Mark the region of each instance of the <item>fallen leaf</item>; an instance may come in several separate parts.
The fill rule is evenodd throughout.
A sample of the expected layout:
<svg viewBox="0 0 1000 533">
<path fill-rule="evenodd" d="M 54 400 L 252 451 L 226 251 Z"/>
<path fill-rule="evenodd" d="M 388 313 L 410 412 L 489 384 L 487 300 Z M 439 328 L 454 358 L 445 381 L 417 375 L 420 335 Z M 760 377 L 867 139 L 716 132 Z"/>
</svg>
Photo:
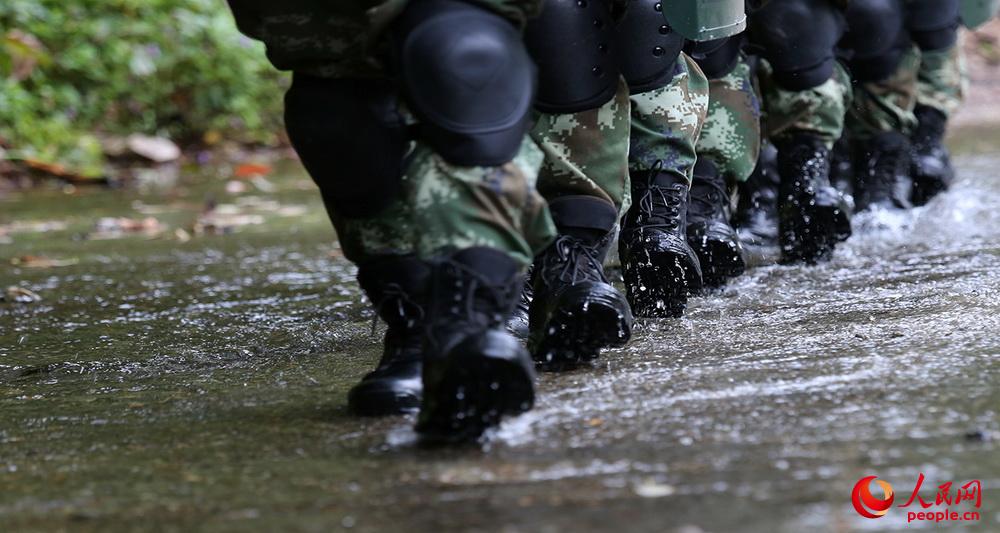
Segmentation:
<svg viewBox="0 0 1000 533">
<path fill-rule="evenodd" d="M 98 220 L 95 227 L 95 232 L 90 235 L 90 239 L 101 240 L 119 238 L 129 234 L 143 234 L 150 237 L 155 237 L 168 228 L 155 218 L 149 217 L 138 219 L 134 219 L 123 217 L 106 217 Z"/>
<path fill-rule="evenodd" d="M 10 259 L 11 265 L 27 268 L 47 268 L 71 266 L 79 263 L 79 259 L 58 260 L 40 256 L 26 255 Z"/>
<path fill-rule="evenodd" d="M 245 163 L 237 166 L 234 170 L 234 176 L 240 178 L 248 178 L 264 176 L 272 172 L 272 167 L 266 164 L 256 163 Z"/>
<path fill-rule="evenodd" d="M 42 298 L 37 293 L 25 288 L 14 286 L 9 286 L 4 292 L 1 299 L 8 302 L 15 303 L 34 303 L 42 300 Z"/>
<path fill-rule="evenodd" d="M 174 233 L 176 240 L 183 243 L 189 242 L 192 238 L 189 232 L 181 228 L 177 228 Z"/>
</svg>

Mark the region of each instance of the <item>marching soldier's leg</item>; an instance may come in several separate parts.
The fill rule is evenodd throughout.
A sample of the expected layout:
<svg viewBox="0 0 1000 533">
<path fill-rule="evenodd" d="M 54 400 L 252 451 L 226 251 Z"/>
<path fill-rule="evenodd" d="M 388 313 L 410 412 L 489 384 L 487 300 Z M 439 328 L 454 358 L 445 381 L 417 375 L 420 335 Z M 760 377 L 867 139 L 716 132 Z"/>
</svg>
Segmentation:
<svg viewBox="0 0 1000 533">
<path fill-rule="evenodd" d="M 505 414 L 515 414 L 532 406 L 532 362 L 526 351 L 501 328 L 523 283 L 522 271 L 537 251 L 552 240 L 553 230 L 545 203 L 533 186 L 543 155 L 526 136 L 534 85 L 534 68 L 514 25 L 493 13 L 463 2 L 427 0 L 410 4 L 390 28 L 399 81 L 311 78 L 298 75 L 286 99 L 288 133 L 308 170 L 320 186 L 348 258 L 359 264 L 359 281 L 389 325 L 384 362 L 351 393 L 351 407 L 360 412 L 385 413 L 409 410 L 420 400 L 419 432 L 448 439 L 475 437 Z M 403 122 L 401 99 L 420 123 Z M 415 129 L 419 134 L 415 143 L 406 136 Z"/>
<path fill-rule="evenodd" d="M 954 171 L 951 165 L 948 151 L 943 142 L 947 127 L 947 120 L 959 107 L 964 97 L 967 80 L 965 75 L 963 51 L 957 35 L 957 29 L 945 28 L 938 30 L 941 36 L 937 39 L 929 37 L 921 38 L 925 45 L 921 50 L 920 65 L 917 78 L 917 102 L 914 112 L 918 124 L 911 134 L 911 159 L 910 174 L 913 180 L 912 202 L 916 205 L 922 205 L 941 192 L 947 189 L 954 178 Z M 927 21 L 933 20 L 932 14 L 919 9 L 912 9 L 910 16 Z M 957 3 L 957 0 L 948 0 L 942 3 Z"/>
<path fill-rule="evenodd" d="M 559 237 L 535 259 L 530 282 L 523 293 L 522 306 L 527 312 L 530 348 L 537 362 L 550 369 L 564 369 L 595 358 L 603 347 L 623 345 L 631 336 L 632 316 L 627 301 L 606 277 L 602 266 L 628 193 L 628 87 L 619 78 L 617 59 L 613 53 L 614 34 L 610 6 L 601 0 L 587 2 L 553 0 L 547 3 L 539 18 L 530 22 L 525 37 L 540 69 L 537 121 L 531 135 L 545 155 L 538 181 L 538 189 L 548 202 Z"/>
<path fill-rule="evenodd" d="M 837 242 L 851 234 L 844 200 L 829 182 L 831 148 L 842 133 L 845 113 L 851 97 L 849 76 L 836 60 L 834 49 L 844 32 L 845 22 L 842 12 L 827 0 L 773 0 L 751 18 L 751 40 L 764 50 L 760 76 L 766 133 L 777 149 L 777 164 L 780 177 L 779 198 L 779 237 L 784 261 L 812 263 L 829 258 Z"/>
<path fill-rule="evenodd" d="M 930 191 L 940 191 L 952 179 L 942 147 L 938 150 L 944 131 L 944 115 L 932 108 L 919 108 L 924 125 L 918 132 L 918 97 L 925 56 L 928 61 L 926 72 L 932 76 L 935 68 L 940 67 L 956 45 L 960 6 L 958 0 L 909 0 L 896 4 L 904 18 L 907 31 L 901 36 L 901 41 L 888 56 L 899 65 L 890 74 L 859 79 L 858 97 L 849 117 L 848 127 L 851 140 L 855 145 L 855 161 L 856 175 L 855 194 L 859 210 L 873 205 L 887 208 L 911 206 L 911 167 L 913 171 L 912 196 L 923 202 Z M 929 159 L 917 156 L 910 143 L 912 137 L 922 152 L 935 151 L 937 156 Z M 925 173 L 920 162 L 927 162 Z M 946 92 L 956 89 L 942 88 Z M 901 57 L 893 59 L 893 53 Z"/>
<path fill-rule="evenodd" d="M 688 242 L 699 256 L 705 285 L 709 287 L 718 287 L 726 283 L 727 279 L 741 275 L 745 269 L 742 247 L 735 229 L 731 226 L 732 212 L 730 191 L 749 177 L 754 170 L 760 149 L 760 105 L 753 85 L 751 67 L 741 50 L 743 41 L 742 37 L 732 37 L 722 42 L 711 42 L 697 45 L 689 51 L 709 79 L 709 105 L 707 117 L 696 147 L 698 159 L 693 176 L 687 230 Z"/>
<path fill-rule="evenodd" d="M 910 46 L 891 75 L 883 80 L 862 82 L 856 85 L 855 98 L 848 115 L 847 126 L 847 136 L 853 148 L 854 197 L 858 211 L 875 206 L 886 208 L 901 208 L 909 206 L 909 181 L 907 177 L 909 158 L 908 136 L 917 123 L 913 111 L 916 102 L 917 74 L 920 62 L 920 54 L 915 46 Z"/>
<path fill-rule="evenodd" d="M 622 221 L 619 249 L 627 294 L 636 315 L 651 317 L 677 317 L 682 315 L 687 303 L 687 294 L 702 289 L 702 276 L 699 259 L 688 243 L 686 231 L 690 186 L 697 158 L 695 145 L 708 111 L 709 99 L 708 80 L 693 60 L 685 54 L 681 54 L 668 72 L 664 85 L 647 90 L 642 86 L 633 86 L 632 105 L 631 150 L 629 159 L 633 203 Z"/>
</svg>

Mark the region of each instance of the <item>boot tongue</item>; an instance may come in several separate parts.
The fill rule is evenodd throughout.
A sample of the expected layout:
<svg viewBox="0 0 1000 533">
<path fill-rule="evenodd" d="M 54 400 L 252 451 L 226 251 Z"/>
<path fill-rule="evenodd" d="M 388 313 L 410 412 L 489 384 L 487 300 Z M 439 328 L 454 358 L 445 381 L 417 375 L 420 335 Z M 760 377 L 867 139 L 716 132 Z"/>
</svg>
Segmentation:
<svg viewBox="0 0 1000 533">
<path fill-rule="evenodd" d="M 496 285 L 503 285 L 509 283 L 512 279 L 520 274 L 522 269 L 521 265 L 506 253 L 492 248 L 482 247 L 475 247 L 456 252 L 451 259 L 483 277 L 485 279 Z"/>
<path fill-rule="evenodd" d="M 612 203 L 602 198 L 582 195 L 571 195 L 553 199 L 549 203 L 549 207 L 552 218 L 560 234 L 574 237 L 588 243 L 597 243 L 610 233 L 614 228 L 618 218 L 618 211 Z"/>
</svg>

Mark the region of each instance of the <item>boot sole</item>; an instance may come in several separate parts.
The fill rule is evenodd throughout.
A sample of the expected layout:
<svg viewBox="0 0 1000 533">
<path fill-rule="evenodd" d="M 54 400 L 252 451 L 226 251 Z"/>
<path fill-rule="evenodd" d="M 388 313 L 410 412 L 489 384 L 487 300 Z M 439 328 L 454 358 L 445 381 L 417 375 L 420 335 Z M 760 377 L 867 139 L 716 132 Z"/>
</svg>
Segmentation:
<svg viewBox="0 0 1000 533">
<path fill-rule="evenodd" d="M 648 318 L 681 318 L 687 307 L 688 291 L 695 292 L 702 290 L 702 279 L 697 265 L 692 264 L 688 254 L 674 251 L 663 251 L 659 252 L 647 252 L 647 263 L 640 268 L 624 265 L 623 274 L 627 294 L 634 316 Z"/>
<path fill-rule="evenodd" d="M 442 399 L 434 413 L 423 413 L 416 429 L 420 435 L 422 443 L 430 445 L 453 444 L 476 441 L 489 429 L 498 426 L 504 416 L 514 416 L 530 410 L 534 403 L 534 374 L 530 359 L 516 340 L 510 338 L 513 347 L 522 353 L 511 356 L 497 357 L 480 353 L 459 358 L 449 365 L 435 391 L 437 397 Z"/>
<path fill-rule="evenodd" d="M 631 337 L 632 317 L 626 305 L 622 310 L 619 293 L 605 297 L 593 296 L 571 308 L 561 306 L 545 326 L 545 335 L 541 342 L 532 350 L 534 359 L 539 368 L 546 371 L 561 371 L 570 370 L 582 364 L 589 363 L 597 358 L 601 349 L 624 346 Z"/>
</svg>

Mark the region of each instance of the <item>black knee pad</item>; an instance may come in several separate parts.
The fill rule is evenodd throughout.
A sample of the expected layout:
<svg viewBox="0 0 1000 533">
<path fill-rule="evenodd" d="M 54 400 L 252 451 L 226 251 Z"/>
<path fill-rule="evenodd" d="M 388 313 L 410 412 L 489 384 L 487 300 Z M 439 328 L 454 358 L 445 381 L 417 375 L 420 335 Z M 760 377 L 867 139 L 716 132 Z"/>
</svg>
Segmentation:
<svg viewBox="0 0 1000 533">
<path fill-rule="evenodd" d="M 900 35 L 904 30 L 904 16 L 902 0 L 851 0 L 846 12 L 847 24 L 847 32 L 839 45 L 843 48 L 849 50 L 852 56 L 858 58 L 873 58 L 883 55 L 896 45 Z"/>
<path fill-rule="evenodd" d="M 849 58 L 847 62 L 851 73 L 852 80 L 859 82 L 877 82 L 887 79 L 895 73 L 905 55 L 912 47 L 909 35 L 904 31 L 897 36 L 896 41 L 887 50 L 883 50 L 880 54 L 871 56 L 867 55 L 847 53 Z"/>
<path fill-rule="evenodd" d="M 285 97 L 285 122 L 289 137 L 303 164 L 321 190 L 325 204 L 338 215 L 354 218 L 374 215 L 398 196 L 403 168 L 403 160 L 408 141 L 403 122 L 397 111 L 397 97 L 395 89 L 386 81 L 364 80 L 331 80 L 296 74 L 291 87 Z"/>
<path fill-rule="evenodd" d="M 636 94 L 653 90 L 666 86 L 673 78 L 675 65 L 685 43 L 685 38 L 672 30 L 664 18 L 662 11 L 662 0 L 629 0 L 625 15 L 616 28 L 616 50 L 623 75 L 628 83 L 632 94 Z"/>
<path fill-rule="evenodd" d="M 686 45 L 684 51 L 693 58 L 705 74 L 708 79 L 719 79 L 731 73 L 739 62 L 740 54 L 745 40 L 741 35 L 705 42 L 691 42 Z"/>
<path fill-rule="evenodd" d="M 454 0 L 422 0 L 411 2 L 392 28 L 396 64 L 407 101 L 421 121 L 419 136 L 449 163 L 464 166 L 495 166 L 510 161 L 517 153 L 530 124 L 530 112 L 534 97 L 536 78 L 535 68 L 524 46 L 519 30 L 502 17 L 468 3 Z"/>
<path fill-rule="evenodd" d="M 754 45 L 763 49 L 763 55 L 773 68 L 775 82 L 785 89 L 799 91 L 814 88 L 829 80 L 833 74 L 836 61 L 835 47 L 845 31 L 845 21 L 842 13 L 828 0 L 773 0 L 752 15 L 750 37 Z"/>
<path fill-rule="evenodd" d="M 961 0 L 910 0 L 905 4 L 906 18 L 906 26 L 914 42 L 924 51 L 934 51 L 943 50 L 951 47 L 957 42 L 958 28 L 960 24 L 960 16 Z"/>
<path fill-rule="evenodd" d="M 848 61 L 853 80 L 861 82 L 871 82 L 883 80 L 893 74 L 904 56 L 912 45 L 905 27 L 903 0 L 852 0 L 846 12 L 848 29 L 839 46 Z"/>
<path fill-rule="evenodd" d="M 535 106 L 541 111 L 551 113 L 571 113 L 599 107 L 612 99 L 616 93 L 620 70 L 613 50 L 615 34 L 609 8 L 604 0 L 546 0 L 541 15 L 528 23 L 525 33 L 525 42 L 539 69 L 539 88 Z"/>
</svg>

